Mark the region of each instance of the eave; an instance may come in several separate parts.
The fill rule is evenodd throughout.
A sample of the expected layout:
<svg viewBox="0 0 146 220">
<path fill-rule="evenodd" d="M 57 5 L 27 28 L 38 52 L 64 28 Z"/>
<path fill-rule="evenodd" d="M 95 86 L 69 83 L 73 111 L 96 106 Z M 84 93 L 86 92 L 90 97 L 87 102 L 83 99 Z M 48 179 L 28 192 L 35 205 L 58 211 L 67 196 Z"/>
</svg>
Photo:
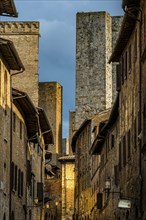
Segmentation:
<svg viewBox="0 0 146 220">
<path fill-rule="evenodd" d="M 15 5 L 13 0 L 1 0 L 0 3 L 0 14 L 1 16 L 5 16 L 18 17 L 18 13 L 17 13 Z"/>
<path fill-rule="evenodd" d="M 82 124 L 80 127 L 75 133 L 72 138 L 71 146 L 72 148 L 73 153 L 75 153 L 76 146 L 76 142 L 80 134 L 87 125 L 90 121 L 91 123 L 91 117 L 90 119 L 86 119 Z"/>
<path fill-rule="evenodd" d="M 108 122 L 105 122 L 104 125 L 101 130 L 98 134 L 92 145 L 90 152 L 90 154 L 101 154 L 101 151 L 107 134 L 109 129 L 113 126 L 117 119 L 119 114 L 119 93 L 117 96 L 111 112 Z M 101 123 L 103 123 L 102 121 Z"/>
<path fill-rule="evenodd" d="M 5 61 L 8 65 L 11 70 L 19 70 L 17 71 L 23 70 L 25 69 L 22 63 L 16 50 L 12 41 L 1 38 L 0 39 L 0 52 Z"/>
<path fill-rule="evenodd" d="M 137 20 L 138 22 L 138 17 L 139 11 L 137 7 L 132 7 L 134 8 L 127 8 L 126 12 L 124 16 L 122 24 L 117 41 L 112 54 L 109 60 L 109 64 L 111 62 L 119 62 L 125 48 L 132 34 L 135 27 Z"/>
<path fill-rule="evenodd" d="M 19 91 L 15 89 L 12 89 L 12 92 L 13 102 L 21 113 L 23 115 L 27 130 L 28 140 L 32 142 L 36 143 L 37 141 L 38 125 L 38 113 L 35 107 L 31 101 L 29 97 L 26 93 Z"/>
</svg>

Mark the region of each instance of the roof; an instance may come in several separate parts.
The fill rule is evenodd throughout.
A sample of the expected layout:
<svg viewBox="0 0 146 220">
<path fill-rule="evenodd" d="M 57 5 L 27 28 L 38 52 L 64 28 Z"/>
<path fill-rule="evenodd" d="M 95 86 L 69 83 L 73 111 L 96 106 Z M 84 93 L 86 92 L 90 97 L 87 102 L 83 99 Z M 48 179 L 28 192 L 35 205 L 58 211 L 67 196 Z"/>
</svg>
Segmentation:
<svg viewBox="0 0 146 220">
<path fill-rule="evenodd" d="M 71 162 L 75 161 L 75 155 L 67 155 L 60 157 L 58 160 L 62 163 L 67 162 Z"/>
<path fill-rule="evenodd" d="M 42 132 L 44 138 L 45 144 L 53 144 L 54 142 L 53 137 L 53 133 L 49 122 L 44 110 L 41 108 L 37 108 L 38 110 L 39 116 L 39 120 L 41 128 L 41 132 Z"/>
<path fill-rule="evenodd" d="M 119 93 L 117 96 L 114 104 L 108 121 L 101 122 L 102 124 L 101 130 L 99 132 L 92 145 L 90 152 L 92 154 L 100 154 L 101 152 L 102 147 L 109 129 L 113 126 L 116 121 L 118 117 L 119 111 Z"/>
<path fill-rule="evenodd" d="M 87 125 L 91 122 L 92 118 L 89 118 L 85 120 L 84 121 L 79 128 L 75 133 L 72 138 L 71 146 L 72 148 L 73 154 L 75 152 L 76 144 L 77 139 L 80 134 Z"/>
<path fill-rule="evenodd" d="M 13 0 L 1 0 L 0 3 L 0 15 L 5 16 L 19 17 L 18 16 L 18 14 L 16 10 L 15 5 Z"/>
<path fill-rule="evenodd" d="M 99 112 L 92 116 L 84 120 L 80 127 L 79 128 L 75 133 L 72 138 L 71 146 L 72 148 L 73 153 L 75 153 L 76 143 L 78 137 L 87 125 L 98 116 L 99 116 L 107 112 L 110 112 L 108 111 L 112 109 L 105 109 L 107 110 L 103 110 L 102 112 Z"/>
<path fill-rule="evenodd" d="M 115 45 L 113 52 L 109 60 L 109 64 L 111 62 L 119 62 L 121 56 L 131 36 L 136 24 L 139 11 L 137 7 L 139 7 L 139 4 L 132 4 L 132 8 L 130 2 L 132 2 L 128 0 L 126 1 L 130 3 L 129 4 L 127 3 L 128 8 L 126 9 L 126 13 L 125 13 L 121 27 L 118 38 Z M 137 1 L 138 0 L 134 1 L 137 2 Z"/>
<path fill-rule="evenodd" d="M 25 69 L 20 59 L 16 50 L 12 41 L 1 38 L 0 39 L 0 52 L 8 65 L 11 70 L 19 70 L 17 71 L 23 70 Z"/>
<path fill-rule="evenodd" d="M 36 135 L 38 131 L 38 115 L 37 111 L 35 107 L 31 101 L 27 93 L 22 92 L 17 90 L 13 88 L 12 90 L 13 102 L 19 110 L 23 116 L 24 118 L 27 129 L 27 131 L 28 139 L 32 142 L 36 143 L 37 141 L 37 137 Z"/>
</svg>

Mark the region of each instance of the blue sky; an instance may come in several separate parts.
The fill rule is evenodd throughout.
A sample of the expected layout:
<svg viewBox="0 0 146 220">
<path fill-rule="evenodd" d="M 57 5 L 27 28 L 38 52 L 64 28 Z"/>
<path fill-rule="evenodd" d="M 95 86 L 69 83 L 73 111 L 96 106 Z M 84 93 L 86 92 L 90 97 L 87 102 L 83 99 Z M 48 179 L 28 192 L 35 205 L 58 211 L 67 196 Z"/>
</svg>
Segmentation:
<svg viewBox="0 0 146 220">
<path fill-rule="evenodd" d="M 68 136 L 68 126 L 69 110 L 75 110 L 75 61 L 76 39 L 75 40 L 76 32 L 76 13 L 79 12 L 101 11 L 105 11 L 109 12 L 111 16 L 122 15 L 123 12 L 121 8 L 121 0 L 93 0 L 58 0 L 60 1 L 52 0 L 54 1 L 49 0 L 45 1 L 41 0 L 34 1 L 36 0 L 15 0 L 15 4 L 20 17 L 16 18 L 10 20 L 15 21 L 40 21 L 40 31 L 39 58 L 39 80 L 43 82 L 48 81 L 56 81 L 60 83 L 63 87 L 63 136 L 66 137 Z M 6 20 L 6 18 L 2 18 L 0 19 Z"/>
</svg>

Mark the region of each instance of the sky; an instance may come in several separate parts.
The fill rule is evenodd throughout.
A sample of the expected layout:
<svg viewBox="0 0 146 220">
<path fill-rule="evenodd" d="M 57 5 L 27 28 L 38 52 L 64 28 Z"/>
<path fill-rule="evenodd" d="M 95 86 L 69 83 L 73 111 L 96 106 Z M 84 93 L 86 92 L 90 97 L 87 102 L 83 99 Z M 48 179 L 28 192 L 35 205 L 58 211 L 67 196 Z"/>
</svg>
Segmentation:
<svg viewBox="0 0 146 220">
<path fill-rule="evenodd" d="M 123 14 L 121 7 L 121 0 L 58 0 L 45 0 L 14 0 L 16 7 L 19 14 L 18 18 L 1 18 L 2 20 L 21 21 L 40 21 L 40 30 L 39 53 L 39 81 L 43 82 L 50 81 L 56 81 L 63 86 L 63 138 L 68 137 L 68 131 L 69 111 L 75 111 L 75 78 L 76 68 L 75 70 L 76 56 L 75 52 L 76 50 L 76 13 L 79 12 L 105 11 L 109 12 L 113 16 L 118 16 Z"/>
</svg>

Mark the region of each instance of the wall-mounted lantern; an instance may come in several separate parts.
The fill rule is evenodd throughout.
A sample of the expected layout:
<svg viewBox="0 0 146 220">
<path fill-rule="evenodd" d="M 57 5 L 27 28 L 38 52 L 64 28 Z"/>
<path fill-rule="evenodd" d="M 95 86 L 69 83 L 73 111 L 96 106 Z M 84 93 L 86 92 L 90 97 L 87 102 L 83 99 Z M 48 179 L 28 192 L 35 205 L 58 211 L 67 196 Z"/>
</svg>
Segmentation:
<svg viewBox="0 0 146 220">
<path fill-rule="evenodd" d="M 109 179 L 108 178 L 105 182 L 105 191 L 108 191 L 109 192 L 111 188 L 111 180 Z"/>
</svg>

